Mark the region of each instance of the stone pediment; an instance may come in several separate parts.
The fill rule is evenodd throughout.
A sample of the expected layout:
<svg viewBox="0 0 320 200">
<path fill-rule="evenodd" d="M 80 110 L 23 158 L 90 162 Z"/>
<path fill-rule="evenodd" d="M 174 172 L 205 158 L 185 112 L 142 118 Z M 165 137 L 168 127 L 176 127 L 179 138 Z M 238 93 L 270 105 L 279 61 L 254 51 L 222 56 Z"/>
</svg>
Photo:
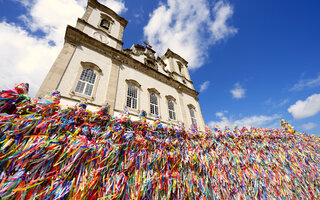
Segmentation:
<svg viewBox="0 0 320 200">
<path fill-rule="evenodd" d="M 169 49 L 167 49 L 167 52 L 161 57 L 164 58 L 168 58 L 172 57 L 177 59 L 178 60 L 184 65 L 187 67 L 188 67 L 188 62 L 183 58 L 179 55 L 175 53 Z"/>
</svg>

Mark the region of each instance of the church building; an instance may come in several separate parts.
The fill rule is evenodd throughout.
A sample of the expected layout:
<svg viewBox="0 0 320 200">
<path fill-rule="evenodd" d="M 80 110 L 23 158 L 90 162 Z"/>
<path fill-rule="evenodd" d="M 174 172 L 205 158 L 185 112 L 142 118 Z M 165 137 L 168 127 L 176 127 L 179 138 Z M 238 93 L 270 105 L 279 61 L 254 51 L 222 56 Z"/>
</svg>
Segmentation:
<svg viewBox="0 0 320 200">
<path fill-rule="evenodd" d="M 188 61 L 169 49 L 160 58 L 147 42 L 143 45 L 135 44 L 129 49 L 122 49 L 123 43 L 122 39 L 124 30 L 127 24 L 126 20 L 107 7 L 94 0 L 88 0 L 88 4 L 83 17 L 78 19 L 75 27 L 67 26 L 64 45 L 36 95 L 41 97 L 55 90 L 61 91 L 61 105 L 74 105 L 84 98 L 88 103 L 88 109 L 95 110 L 106 102 L 111 106 L 111 113 L 116 116 L 126 110 L 134 120 L 143 109 L 147 112 L 147 119 L 151 121 L 158 116 L 165 125 L 170 121 L 175 124 L 183 122 L 188 130 L 193 123 L 202 131 L 205 126 L 197 96 L 199 94 L 194 88 L 188 69 Z"/>
</svg>

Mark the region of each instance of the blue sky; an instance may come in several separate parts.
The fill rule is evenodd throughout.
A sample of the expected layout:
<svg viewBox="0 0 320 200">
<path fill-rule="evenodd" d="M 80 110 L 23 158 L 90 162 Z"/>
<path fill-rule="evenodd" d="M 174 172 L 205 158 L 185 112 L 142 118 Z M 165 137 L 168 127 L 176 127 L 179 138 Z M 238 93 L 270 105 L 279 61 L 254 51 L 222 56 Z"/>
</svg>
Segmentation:
<svg viewBox="0 0 320 200">
<path fill-rule="evenodd" d="M 217 124 L 221 126 L 237 126 L 279 127 L 279 119 L 284 118 L 298 130 L 320 135 L 320 11 L 320 1 L 314 0 L 305 1 L 299 0 L 249 0 L 245 1 L 235 0 L 219 0 L 215 1 L 203 0 L 165 0 L 161 1 L 135 0 L 100 0 L 129 21 L 124 33 L 124 48 L 129 48 L 133 45 L 148 40 L 160 56 L 168 47 L 189 61 L 190 74 L 195 87 L 200 93 L 199 97 L 203 115 L 206 123 L 212 127 Z M 87 0 L 0 0 L 0 45 L 1 89 L 12 88 L 15 83 L 27 81 L 31 84 L 31 95 L 34 95 L 59 52 L 63 43 L 64 32 L 67 24 L 75 25 L 76 19 L 82 16 Z"/>
</svg>

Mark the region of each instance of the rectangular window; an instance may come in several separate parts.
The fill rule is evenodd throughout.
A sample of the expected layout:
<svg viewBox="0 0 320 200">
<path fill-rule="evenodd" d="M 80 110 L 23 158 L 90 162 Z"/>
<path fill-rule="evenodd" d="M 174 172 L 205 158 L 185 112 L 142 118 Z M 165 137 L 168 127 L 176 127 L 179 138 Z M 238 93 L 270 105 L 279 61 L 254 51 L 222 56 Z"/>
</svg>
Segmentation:
<svg viewBox="0 0 320 200">
<path fill-rule="evenodd" d="M 87 84 L 87 85 L 86 89 L 84 93 L 89 96 L 92 94 L 93 89 L 93 85 L 91 84 Z"/>
<path fill-rule="evenodd" d="M 174 104 L 172 100 L 170 99 L 168 99 L 168 103 L 169 117 L 171 119 L 176 120 L 176 118 L 174 108 Z"/>
<path fill-rule="evenodd" d="M 75 91 L 79 93 L 83 93 L 84 88 L 85 86 L 85 82 L 83 82 L 80 80 L 79 80 L 76 87 Z"/>
<path fill-rule="evenodd" d="M 151 114 L 159 115 L 158 114 L 158 104 L 157 97 L 155 93 L 151 93 L 150 96 L 150 110 Z"/>
<path fill-rule="evenodd" d="M 75 92 L 83 94 L 90 96 L 92 95 L 94 85 L 96 77 L 96 74 L 95 74 L 93 69 L 84 69 L 81 74 L 79 80 L 75 89 Z"/>
<path fill-rule="evenodd" d="M 134 85 L 130 84 L 129 86 L 128 84 L 127 100 L 127 105 L 126 103 L 127 107 L 129 107 L 135 109 L 137 109 L 137 89 Z"/>
</svg>

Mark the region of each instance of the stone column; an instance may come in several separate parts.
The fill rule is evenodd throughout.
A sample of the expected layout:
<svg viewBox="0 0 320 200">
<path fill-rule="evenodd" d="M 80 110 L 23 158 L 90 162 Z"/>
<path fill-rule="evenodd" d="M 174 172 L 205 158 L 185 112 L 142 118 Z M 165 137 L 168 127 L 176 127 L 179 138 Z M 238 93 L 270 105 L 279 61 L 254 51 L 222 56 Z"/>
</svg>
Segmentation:
<svg viewBox="0 0 320 200">
<path fill-rule="evenodd" d="M 84 20 L 87 22 L 88 22 L 90 16 L 91 16 L 93 9 L 93 7 L 89 6 L 91 5 L 88 5 L 86 10 L 82 18 Z"/>
<path fill-rule="evenodd" d="M 36 95 L 36 97 L 42 97 L 47 94 L 57 89 L 66 69 L 69 64 L 76 49 L 76 47 L 66 42 L 63 47 L 61 51 L 51 68 L 43 82 Z"/>
<path fill-rule="evenodd" d="M 170 72 L 175 72 L 174 66 L 173 59 L 172 57 L 169 57 L 169 64 Z"/>
<path fill-rule="evenodd" d="M 184 104 L 183 98 L 182 94 L 183 95 L 182 91 L 180 89 L 176 89 L 178 93 L 178 95 L 180 106 L 179 104 L 181 115 L 182 113 L 182 121 L 185 125 L 185 127 L 186 129 L 190 127 L 190 126 L 187 120 L 186 110 L 185 110 L 186 108 Z"/>
<path fill-rule="evenodd" d="M 110 111 L 113 116 L 114 112 L 116 98 L 118 87 L 119 71 L 121 63 L 119 61 L 112 59 L 112 64 L 110 73 L 108 86 L 107 91 L 106 101 L 110 106 Z"/>
</svg>

